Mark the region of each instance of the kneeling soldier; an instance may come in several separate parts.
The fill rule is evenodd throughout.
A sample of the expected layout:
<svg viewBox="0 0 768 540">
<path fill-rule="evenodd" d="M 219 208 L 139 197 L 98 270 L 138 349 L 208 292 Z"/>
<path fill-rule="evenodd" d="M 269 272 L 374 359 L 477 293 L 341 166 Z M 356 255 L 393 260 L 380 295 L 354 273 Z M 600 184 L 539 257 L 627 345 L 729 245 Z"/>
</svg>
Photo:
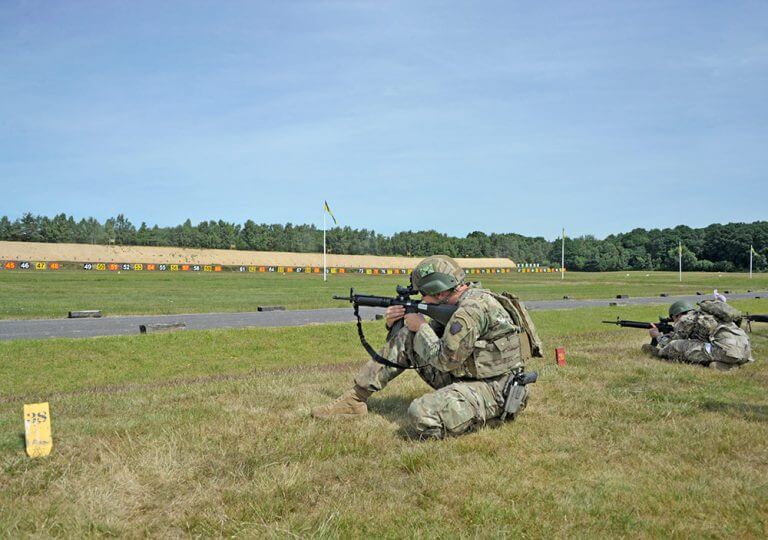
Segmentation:
<svg viewBox="0 0 768 540">
<path fill-rule="evenodd" d="M 381 348 L 380 355 L 400 368 L 370 360 L 360 368 L 354 380 L 354 386 L 330 404 L 314 409 L 311 414 L 317 418 L 366 415 L 366 402 L 373 392 L 379 391 L 407 368 L 414 368 L 424 381 L 436 390 L 413 401 L 408 410 L 409 417 L 419 435 L 427 437 L 439 437 L 463 433 L 503 414 L 505 385 L 509 379 L 522 371 L 533 347 L 539 356 L 540 344 L 533 325 L 523 307 L 518 312 L 509 297 L 496 294 L 465 282 L 465 272 L 452 258 L 439 255 L 424 259 L 411 274 L 412 287 L 422 294 L 424 302 L 457 305 L 457 309 L 444 329 L 436 321 L 427 322 L 422 314 L 406 313 L 402 306 L 389 306 L 386 311 L 386 324 L 389 329 L 397 320 L 404 319 L 404 326 Z M 523 407 L 528 390 L 525 386 Z"/>
</svg>

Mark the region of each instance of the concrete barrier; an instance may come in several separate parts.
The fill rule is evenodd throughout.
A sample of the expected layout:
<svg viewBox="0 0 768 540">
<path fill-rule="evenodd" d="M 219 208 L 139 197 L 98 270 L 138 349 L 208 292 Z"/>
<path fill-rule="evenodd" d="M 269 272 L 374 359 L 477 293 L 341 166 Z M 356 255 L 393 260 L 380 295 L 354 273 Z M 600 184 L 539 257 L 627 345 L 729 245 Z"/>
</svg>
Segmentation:
<svg viewBox="0 0 768 540">
<path fill-rule="evenodd" d="M 68 318 L 98 318 L 102 317 L 102 312 L 99 310 L 85 310 L 81 311 L 72 311 L 68 312 Z"/>
</svg>

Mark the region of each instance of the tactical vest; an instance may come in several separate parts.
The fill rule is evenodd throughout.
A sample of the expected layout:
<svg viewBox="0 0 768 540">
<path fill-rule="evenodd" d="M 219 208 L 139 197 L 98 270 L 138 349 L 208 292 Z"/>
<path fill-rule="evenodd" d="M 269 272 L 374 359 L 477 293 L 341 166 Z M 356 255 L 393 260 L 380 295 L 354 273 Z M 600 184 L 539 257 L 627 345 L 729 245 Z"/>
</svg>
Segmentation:
<svg viewBox="0 0 768 540">
<path fill-rule="evenodd" d="M 471 358 L 466 361 L 463 371 L 472 378 L 481 379 L 494 377 L 505 374 L 524 367 L 527 360 L 534 356 L 541 357 L 542 342 L 539 338 L 532 320 L 525 307 L 516 296 L 506 293 L 499 294 L 486 290 L 494 299 L 498 301 L 511 318 L 513 325 L 502 334 L 497 336 L 490 332 L 475 342 Z"/>
<path fill-rule="evenodd" d="M 472 379 L 485 379 L 505 374 L 524 367 L 525 363 L 521 349 L 520 333 L 511 333 L 491 341 L 487 340 L 477 340 L 474 344 L 472 356 L 465 364 L 465 371 Z"/>
<path fill-rule="evenodd" d="M 699 311 L 694 311 L 686 314 L 680 323 L 684 328 L 684 333 L 688 339 L 693 339 L 705 342 L 709 340 L 716 330 L 719 323 L 714 317 L 706 313 Z"/>
</svg>

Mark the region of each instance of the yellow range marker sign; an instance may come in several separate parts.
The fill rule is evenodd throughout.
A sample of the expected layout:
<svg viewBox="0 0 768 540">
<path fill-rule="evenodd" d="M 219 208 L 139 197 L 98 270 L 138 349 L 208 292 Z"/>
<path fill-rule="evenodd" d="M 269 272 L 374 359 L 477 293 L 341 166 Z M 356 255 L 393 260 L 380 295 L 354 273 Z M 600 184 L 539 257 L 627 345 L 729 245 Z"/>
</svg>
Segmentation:
<svg viewBox="0 0 768 540">
<path fill-rule="evenodd" d="M 45 403 L 29 404 L 24 405 L 24 421 L 25 429 L 26 451 L 30 458 L 41 457 L 49 455 L 52 449 L 51 420 L 49 405 L 46 401 Z"/>
</svg>

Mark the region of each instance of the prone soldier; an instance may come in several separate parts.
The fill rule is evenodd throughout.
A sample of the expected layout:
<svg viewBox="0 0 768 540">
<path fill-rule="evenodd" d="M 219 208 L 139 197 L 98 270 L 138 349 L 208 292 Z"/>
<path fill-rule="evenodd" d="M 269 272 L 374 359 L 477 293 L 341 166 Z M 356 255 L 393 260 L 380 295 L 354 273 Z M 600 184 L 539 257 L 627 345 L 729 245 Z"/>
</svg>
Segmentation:
<svg viewBox="0 0 768 540">
<path fill-rule="evenodd" d="M 708 301 L 700 303 L 698 309 L 689 301 L 681 300 L 672 304 L 669 309 L 669 314 L 673 324 L 672 332 L 664 334 L 654 325 L 649 329 L 650 336 L 658 345 L 644 344 L 643 350 L 653 355 L 670 361 L 696 364 L 722 371 L 728 371 L 745 363 L 753 361 L 750 344 L 747 334 L 735 323 L 741 313 L 720 301 Z"/>
</svg>

